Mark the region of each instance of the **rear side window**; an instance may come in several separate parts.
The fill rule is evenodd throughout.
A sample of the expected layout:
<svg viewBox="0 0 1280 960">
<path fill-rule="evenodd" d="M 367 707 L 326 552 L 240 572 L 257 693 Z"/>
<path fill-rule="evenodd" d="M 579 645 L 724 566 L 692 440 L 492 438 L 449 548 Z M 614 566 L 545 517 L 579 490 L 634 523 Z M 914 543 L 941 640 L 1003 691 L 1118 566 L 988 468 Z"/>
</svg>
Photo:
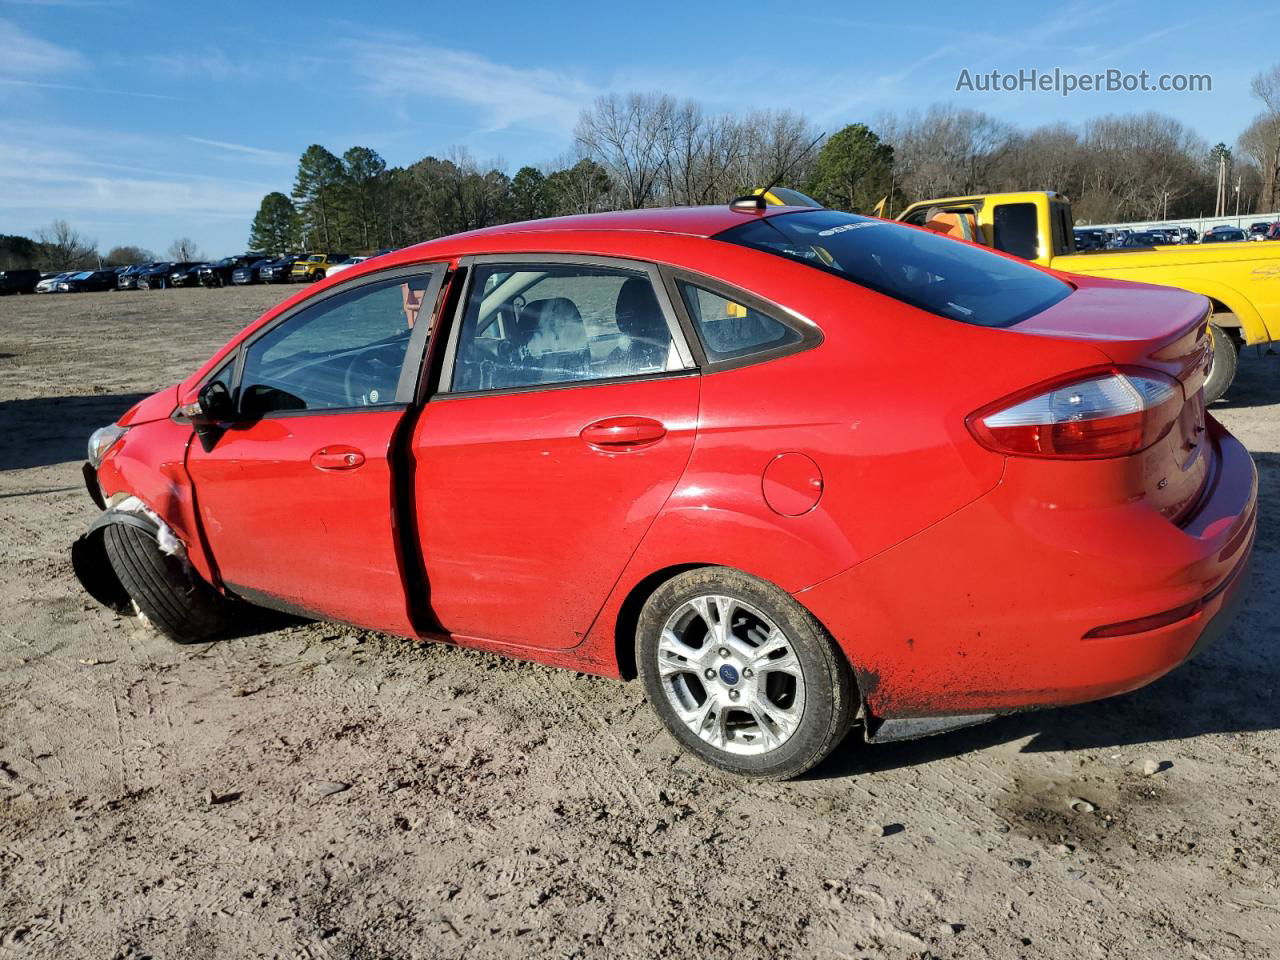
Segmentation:
<svg viewBox="0 0 1280 960">
<path fill-rule="evenodd" d="M 1034 259 L 1039 256 L 1039 250 L 1036 206 L 1031 203 L 1016 203 L 996 205 L 993 215 L 994 235 L 994 245 L 996 249 L 1027 259 Z"/>
<path fill-rule="evenodd" d="M 687 310 L 697 330 L 708 359 L 714 362 L 732 359 L 772 350 L 798 342 L 801 338 L 798 332 L 775 319 L 721 295 L 679 279 L 677 283 Z"/>
<path fill-rule="evenodd" d="M 524 388 L 561 383 L 583 382 L 652 374 L 684 368 L 670 326 L 647 273 L 638 270 L 580 265 L 522 263 L 483 265 L 475 269 L 465 316 L 460 329 L 452 387 L 457 392 Z"/>
<path fill-rule="evenodd" d="M 1032 266 L 932 232 L 885 221 L 829 210 L 814 210 L 757 218 L 718 235 L 716 239 L 736 243 L 797 261 L 937 315 L 982 326 L 1001 327 L 1012 325 L 1044 310 L 1068 296 L 1072 288 L 1064 282 Z"/>
</svg>

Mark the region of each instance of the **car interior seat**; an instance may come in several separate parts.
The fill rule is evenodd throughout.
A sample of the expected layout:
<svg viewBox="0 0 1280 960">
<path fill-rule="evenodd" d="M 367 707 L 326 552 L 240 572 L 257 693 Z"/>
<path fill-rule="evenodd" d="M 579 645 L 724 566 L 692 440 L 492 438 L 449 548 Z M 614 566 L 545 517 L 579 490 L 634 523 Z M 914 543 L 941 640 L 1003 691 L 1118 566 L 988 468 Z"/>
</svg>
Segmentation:
<svg viewBox="0 0 1280 960">
<path fill-rule="evenodd" d="M 589 376 L 590 351 L 585 323 L 576 304 L 566 297 L 552 297 L 528 302 L 520 311 L 512 336 L 513 358 L 512 371 L 522 383 L 547 383 L 582 379 Z"/>
<path fill-rule="evenodd" d="M 624 282 L 615 300 L 615 323 L 625 341 L 609 353 L 606 363 L 612 375 L 659 371 L 665 368 L 671 342 L 670 332 L 650 282 L 640 277 L 631 277 Z"/>
</svg>

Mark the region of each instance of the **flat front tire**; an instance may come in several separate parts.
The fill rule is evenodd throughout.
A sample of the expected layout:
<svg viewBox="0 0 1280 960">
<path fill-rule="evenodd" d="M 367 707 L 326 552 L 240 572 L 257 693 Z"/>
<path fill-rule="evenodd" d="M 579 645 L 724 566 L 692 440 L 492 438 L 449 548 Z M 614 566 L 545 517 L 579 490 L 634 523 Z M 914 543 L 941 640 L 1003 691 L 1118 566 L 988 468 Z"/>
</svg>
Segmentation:
<svg viewBox="0 0 1280 960">
<path fill-rule="evenodd" d="M 133 525 L 114 523 L 104 527 L 103 534 L 107 558 L 138 613 L 148 623 L 178 643 L 197 643 L 211 639 L 226 629 L 234 618 L 235 604 L 217 592 L 203 580 L 181 559 L 163 553 L 154 537 Z"/>
<path fill-rule="evenodd" d="M 728 567 L 706 567 L 680 574 L 659 587 L 644 605 L 637 625 L 637 664 L 649 701 L 670 732 L 685 748 L 713 766 L 741 776 L 758 779 L 787 779 L 800 775 L 827 757 L 848 732 L 856 691 L 847 661 L 823 627 L 787 593 L 770 584 Z"/>
</svg>

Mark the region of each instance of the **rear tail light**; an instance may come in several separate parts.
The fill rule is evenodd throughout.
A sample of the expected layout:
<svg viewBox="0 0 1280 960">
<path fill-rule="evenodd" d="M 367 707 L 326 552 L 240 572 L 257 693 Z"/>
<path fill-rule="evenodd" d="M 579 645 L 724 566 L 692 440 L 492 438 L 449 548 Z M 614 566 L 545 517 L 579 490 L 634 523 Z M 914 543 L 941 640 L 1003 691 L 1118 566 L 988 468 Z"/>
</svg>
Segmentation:
<svg viewBox="0 0 1280 960">
<path fill-rule="evenodd" d="M 1177 420 L 1184 402 L 1180 383 L 1156 371 L 1106 370 L 1045 387 L 1001 401 L 970 416 L 966 422 L 977 441 L 995 452 L 1020 456 L 1081 459 L 1118 457 L 1144 450 L 1165 435 Z"/>
</svg>

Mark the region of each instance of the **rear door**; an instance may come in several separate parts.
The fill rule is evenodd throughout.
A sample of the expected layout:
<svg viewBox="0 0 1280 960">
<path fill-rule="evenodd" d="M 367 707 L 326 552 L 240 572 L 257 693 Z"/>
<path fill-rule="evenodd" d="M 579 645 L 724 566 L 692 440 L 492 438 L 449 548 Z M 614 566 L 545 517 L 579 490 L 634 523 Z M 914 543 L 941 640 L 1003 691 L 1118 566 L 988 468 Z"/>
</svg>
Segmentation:
<svg viewBox="0 0 1280 960">
<path fill-rule="evenodd" d="M 411 407 L 431 324 L 425 311 L 419 324 L 417 303 L 434 305 L 445 268 L 439 264 L 376 273 L 309 301 L 251 337 L 241 348 L 234 367 L 214 374 L 231 381 L 239 414 L 209 450 L 193 442 L 186 461 L 206 537 L 221 579 L 236 593 L 262 604 L 401 634 L 415 633 L 404 590 L 404 570 L 394 513 L 392 443 Z"/>
<path fill-rule="evenodd" d="M 700 378 L 653 266 L 627 261 L 549 257 L 480 258 L 471 263 L 468 288 L 460 302 L 438 393 L 422 412 L 412 439 L 416 512 L 432 612 L 443 629 L 460 637 L 547 648 L 570 648 L 581 640 L 636 547 L 678 481 L 693 448 Z"/>
</svg>

